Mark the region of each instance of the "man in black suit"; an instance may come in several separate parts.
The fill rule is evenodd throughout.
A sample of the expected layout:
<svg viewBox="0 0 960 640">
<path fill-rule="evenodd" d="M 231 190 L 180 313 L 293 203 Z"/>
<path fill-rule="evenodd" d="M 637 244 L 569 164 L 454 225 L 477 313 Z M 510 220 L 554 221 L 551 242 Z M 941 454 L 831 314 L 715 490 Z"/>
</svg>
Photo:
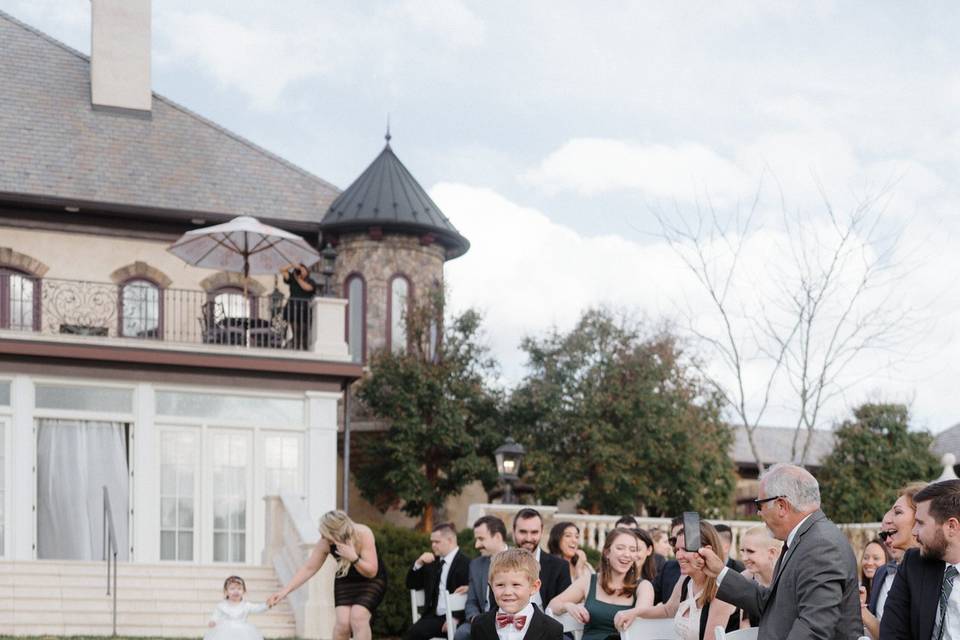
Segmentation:
<svg viewBox="0 0 960 640">
<path fill-rule="evenodd" d="M 435 525 L 430 537 L 432 552 L 426 552 L 419 557 L 408 573 L 406 579 L 406 588 L 425 591 L 423 616 L 406 631 L 405 640 L 426 640 L 446 634 L 446 600 L 441 596 L 441 588 L 448 592 L 465 592 L 468 584 L 470 559 L 458 551 L 456 529 L 449 522 Z M 460 621 L 463 617 L 463 611 L 453 613 Z"/>
<path fill-rule="evenodd" d="M 543 519 L 539 512 L 531 508 L 524 508 L 517 513 L 513 521 L 513 538 L 517 547 L 529 551 L 539 563 L 541 584 L 538 592 L 534 594 L 532 601 L 542 610 L 553 598 L 571 585 L 571 581 L 568 562 L 557 556 L 545 552 L 539 547 L 543 531 Z"/>
<path fill-rule="evenodd" d="M 730 555 L 733 537 L 731 528 L 727 524 L 719 523 L 713 526 L 719 535 L 721 542 L 723 555 L 726 559 L 726 566 L 735 571 L 741 574 L 745 569 L 745 565 L 741 562 Z"/>
<path fill-rule="evenodd" d="M 920 544 L 920 549 L 907 550 L 888 595 L 880 625 L 880 637 L 884 640 L 937 640 L 960 637 L 960 582 L 957 578 L 960 561 L 960 480 L 947 480 L 930 484 L 915 494 L 916 511 L 913 532 Z"/>
</svg>

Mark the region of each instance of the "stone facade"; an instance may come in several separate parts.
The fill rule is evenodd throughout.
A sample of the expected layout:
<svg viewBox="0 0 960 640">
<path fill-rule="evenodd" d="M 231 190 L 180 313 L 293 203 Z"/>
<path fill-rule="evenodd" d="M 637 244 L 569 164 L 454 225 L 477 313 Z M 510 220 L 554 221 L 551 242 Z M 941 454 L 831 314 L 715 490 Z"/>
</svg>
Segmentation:
<svg viewBox="0 0 960 640">
<path fill-rule="evenodd" d="M 391 281 L 397 275 L 405 276 L 409 280 L 411 288 L 411 301 L 416 302 L 420 293 L 443 284 L 444 248 L 438 244 L 423 245 L 418 237 L 386 233 L 378 240 L 364 233 L 342 235 L 337 245 L 337 255 L 334 279 L 341 295 L 346 296 L 346 281 L 352 274 L 361 274 L 366 284 L 366 355 L 386 346 L 388 291 Z"/>
</svg>

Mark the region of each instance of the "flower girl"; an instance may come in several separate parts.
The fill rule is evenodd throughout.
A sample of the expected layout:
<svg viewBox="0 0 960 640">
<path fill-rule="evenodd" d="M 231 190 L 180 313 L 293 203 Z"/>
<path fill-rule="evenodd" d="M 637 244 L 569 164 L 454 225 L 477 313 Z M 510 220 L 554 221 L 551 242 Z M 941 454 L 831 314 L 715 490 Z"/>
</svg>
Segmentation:
<svg viewBox="0 0 960 640">
<path fill-rule="evenodd" d="M 268 609 L 267 604 L 255 604 L 248 602 L 244 599 L 246 588 L 243 579 L 237 576 L 229 576 L 224 583 L 224 600 L 218 603 L 215 608 L 209 624 L 210 628 L 204 636 L 204 640 L 263 640 L 263 637 L 256 627 L 247 621 L 247 616 L 252 613 L 260 613 Z"/>
</svg>

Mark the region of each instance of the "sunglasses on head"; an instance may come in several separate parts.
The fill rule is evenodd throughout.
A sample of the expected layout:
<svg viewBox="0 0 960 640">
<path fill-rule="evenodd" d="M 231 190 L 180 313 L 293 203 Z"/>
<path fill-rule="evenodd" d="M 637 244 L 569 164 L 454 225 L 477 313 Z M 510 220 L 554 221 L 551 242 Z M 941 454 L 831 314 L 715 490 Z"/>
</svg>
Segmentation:
<svg viewBox="0 0 960 640">
<path fill-rule="evenodd" d="M 678 538 L 675 536 L 670 536 L 672 537 L 668 537 L 668 542 L 671 547 L 675 547 Z"/>
<path fill-rule="evenodd" d="M 882 541 L 886 541 L 889 538 L 895 535 L 896 531 L 880 531 L 878 534 L 878 538 Z"/>
</svg>

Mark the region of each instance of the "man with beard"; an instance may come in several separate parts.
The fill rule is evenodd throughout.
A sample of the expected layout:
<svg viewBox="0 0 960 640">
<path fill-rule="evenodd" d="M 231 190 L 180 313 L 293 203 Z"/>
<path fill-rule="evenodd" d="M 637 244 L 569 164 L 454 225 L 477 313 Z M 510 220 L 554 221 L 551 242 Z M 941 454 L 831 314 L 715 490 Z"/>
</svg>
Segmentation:
<svg viewBox="0 0 960 640">
<path fill-rule="evenodd" d="M 913 532 L 920 544 L 920 549 L 908 549 L 901 563 L 887 599 L 880 627 L 880 637 L 884 640 L 952 640 L 960 638 L 960 586 L 956 579 L 960 563 L 960 480 L 947 480 L 930 484 L 915 494 L 916 511 Z"/>
<path fill-rule="evenodd" d="M 563 558 L 541 551 L 540 544 L 543 531 L 543 519 L 539 512 L 531 508 L 524 508 L 517 513 L 513 521 L 513 539 L 517 547 L 528 550 L 539 563 L 541 585 L 539 591 L 533 594 L 531 601 L 542 610 L 557 595 L 561 593 L 572 584 L 568 564 Z"/>
</svg>

